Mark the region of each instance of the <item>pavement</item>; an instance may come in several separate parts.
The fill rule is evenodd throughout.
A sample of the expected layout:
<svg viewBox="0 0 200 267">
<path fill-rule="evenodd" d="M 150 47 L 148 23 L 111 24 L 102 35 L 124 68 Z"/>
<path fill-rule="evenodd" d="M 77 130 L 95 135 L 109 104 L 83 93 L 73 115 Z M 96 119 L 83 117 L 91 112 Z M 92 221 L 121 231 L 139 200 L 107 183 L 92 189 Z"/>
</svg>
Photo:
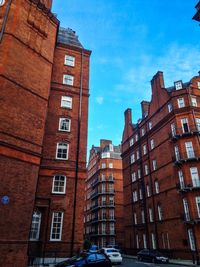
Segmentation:
<svg viewBox="0 0 200 267">
<path fill-rule="evenodd" d="M 170 264 L 180 265 L 185 266 L 191 266 L 195 267 L 196 266 L 200 266 L 200 265 L 195 264 L 191 261 L 193 260 L 189 260 L 175 259 L 169 259 Z M 135 256 L 123 254 L 122 256 L 125 258 L 131 258 L 129 259 L 133 258 L 131 259 L 137 259 L 137 257 Z"/>
</svg>

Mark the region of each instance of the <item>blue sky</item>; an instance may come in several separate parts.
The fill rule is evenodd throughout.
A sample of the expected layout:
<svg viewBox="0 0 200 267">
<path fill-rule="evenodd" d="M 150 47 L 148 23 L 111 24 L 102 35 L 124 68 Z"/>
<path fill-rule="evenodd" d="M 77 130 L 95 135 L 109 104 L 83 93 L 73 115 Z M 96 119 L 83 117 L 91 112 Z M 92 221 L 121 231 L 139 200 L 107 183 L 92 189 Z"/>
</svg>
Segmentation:
<svg viewBox="0 0 200 267">
<path fill-rule="evenodd" d="M 124 125 L 124 111 L 128 108 L 132 108 L 133 122 L 136 122 L 141 116 L 140 101 L 151 99 L 151 92 L 150 81 L 155 73 L 159 70 L 164 72 L 165 84 L 166 87 L 173 85 L 174 81 L 178 80 L 189 81 L 191 77 L 197 75 L 200 68 L 200 28 L 197 21 L 192 20 L 198 0 L 87 0 L 53 0 L 53 12 L 57 13 L 58 18 L 61 22 L 61 26 L 71 28 L 76 31 L 80 41 L 86 49 L 92 50 L 90 72 L 90 94 L 89 117 L 88 140 L 88 150 L 93 145 L 99 145 L 99 139 L 111 139 L 115 145 L 120 144 Z"/>
</svg>

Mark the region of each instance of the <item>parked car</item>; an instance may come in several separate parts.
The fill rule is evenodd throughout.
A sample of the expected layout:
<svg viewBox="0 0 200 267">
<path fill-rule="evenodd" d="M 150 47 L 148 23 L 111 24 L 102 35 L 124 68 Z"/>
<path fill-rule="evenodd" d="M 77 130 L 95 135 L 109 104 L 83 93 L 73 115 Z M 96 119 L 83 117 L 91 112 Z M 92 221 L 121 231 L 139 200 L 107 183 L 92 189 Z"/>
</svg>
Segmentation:
<svg viewBox="0 0 200 267">
<path fill-rule="evenodd" d="M 113 248 L 102 248 L 101 251 L 102 252 L 109 257 L 109 258 L 112 263 L 121 264 L 122 262 L 122 258 L 121 254 L 117 249 Z"/>
<path fill-rule="evenodd" d="M 164 256 L 158 251 L 156 250 L 144 249 L 140 251 L 137 254 L 137 259 L 140 261 L 144 260 L 145 261 L 158 262 L 169 263 L 169 258 L 168 258 Z"/>
<path fill-rule="evenodd" d="M 105 254 L 99 253 L 86 253 L 79 257 L 73 257 L 61 262 L 56 264 L 55 267 L 112 267 L 112 264 L 110 260 Z"/>
<path fill-rule="evenodd" d="M 96 245 L 92 245 L 89 250 L 90 253 L 94 253 L 98 252 L 98 246 Z"/>
<path fill-rule="evenodd" d="M 117 245 L 107 245 L 106 248 L 113 248 L 117 250 L 119 250 L 117 251 L 121 253 L 121 250 L 119 246 Z"/>
</svg>

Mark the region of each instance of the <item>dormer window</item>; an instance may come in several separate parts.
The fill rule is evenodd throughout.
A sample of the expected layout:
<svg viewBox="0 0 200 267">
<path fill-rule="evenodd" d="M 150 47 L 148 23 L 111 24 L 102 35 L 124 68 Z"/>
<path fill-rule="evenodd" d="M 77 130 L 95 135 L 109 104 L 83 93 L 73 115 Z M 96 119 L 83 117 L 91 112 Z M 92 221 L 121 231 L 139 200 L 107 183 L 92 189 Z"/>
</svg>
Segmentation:
<svg viewBox="0 0 200 267">
<path fill-rule="evenodd" d="M 178 90 L 183 89 L 182 82 L 183 81 L 178 81 L 174 83 L 176 90 Z"/>
</svg>

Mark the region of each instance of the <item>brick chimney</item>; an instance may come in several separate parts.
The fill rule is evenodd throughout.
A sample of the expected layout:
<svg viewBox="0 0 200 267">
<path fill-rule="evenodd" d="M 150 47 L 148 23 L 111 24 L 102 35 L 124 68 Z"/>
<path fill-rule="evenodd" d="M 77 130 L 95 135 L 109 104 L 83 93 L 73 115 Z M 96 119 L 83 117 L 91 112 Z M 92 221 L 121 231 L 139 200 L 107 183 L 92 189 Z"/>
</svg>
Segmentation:
<svg viewBox="0 0 200 267">
<path fill-rule="evenodd" d="M 153 77 L 151 81 L 152 89 L 155 84 L 159 86 L 161 87 L 159 88 L 165 88 L 164 81 L 163 72 L 159 71 L 153 76 Z"/>
<path fill-rule="evenodd" d="M 101 139 L 100 141 L 100 145 L 101 149 L 104 149 L 105 147 L 106 146 L 113 143 L 112 142 L 111 140 Z"/>
<path fill-rule="evenodd" d="M 125 125 L 128 125 L 132 123 L 132 111 L 129 107 L 126 111 L 125 109 L 124 116 L 125 114 Z"/>
<path fill-rule="evenodd" d="M 142 118 L 146 117 L 148 114 L 150 102 L 146 101 L 142 101 L 141 104 L 142 114 Z"/>
</svg>

